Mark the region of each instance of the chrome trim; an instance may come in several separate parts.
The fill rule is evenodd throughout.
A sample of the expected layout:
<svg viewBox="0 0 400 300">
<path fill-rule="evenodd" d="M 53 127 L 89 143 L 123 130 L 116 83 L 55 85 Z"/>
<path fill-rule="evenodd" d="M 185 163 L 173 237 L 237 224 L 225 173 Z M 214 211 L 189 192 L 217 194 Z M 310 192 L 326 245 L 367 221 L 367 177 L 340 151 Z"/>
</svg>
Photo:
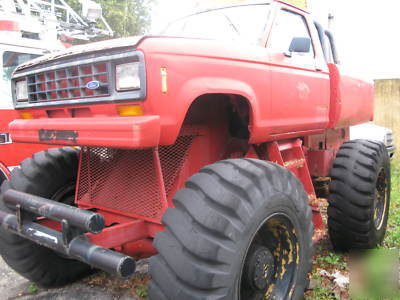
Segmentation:
<svg viewBox="0 0 400 300">
<path fill-rule="evenodd" d="M 8 133 L 0 133 L 0 145 L 5 145 L 12 144 L 12 140 L 10 134 Z M 2 139 L 3 141 L 3 138 L 5 142 L 1 142 Z"/>
</svg>

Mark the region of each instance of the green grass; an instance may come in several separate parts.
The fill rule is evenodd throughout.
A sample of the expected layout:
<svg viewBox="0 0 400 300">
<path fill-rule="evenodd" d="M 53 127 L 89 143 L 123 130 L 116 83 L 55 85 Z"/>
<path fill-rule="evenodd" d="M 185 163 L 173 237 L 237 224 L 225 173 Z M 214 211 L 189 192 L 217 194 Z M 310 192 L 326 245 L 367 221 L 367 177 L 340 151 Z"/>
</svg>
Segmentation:
<svg viewBox="0 0 400 300">
<path fill-rule="evenodd" d="M 27 291 L 28 293 L 33 294 L 38 292 L 38 288 L 35 283 L 32 283 L 28 286 Z"/>
<path fill-rule="evenodd" d="M 386 236 L 384 242 L 384 248 L 400 248 L 400 225 L 399 227 L 400 221 L 400 159 L 392 163 L 391 177 L 391 203 L 390 207 L 389 214 L 388 226 Z"/>
<path fill-rule="evenodd" d="M 136 295 L 143 298 L 148 296 L 147 287 L 146 285 L 139 285 L 136 289 Z"/>
</svg>

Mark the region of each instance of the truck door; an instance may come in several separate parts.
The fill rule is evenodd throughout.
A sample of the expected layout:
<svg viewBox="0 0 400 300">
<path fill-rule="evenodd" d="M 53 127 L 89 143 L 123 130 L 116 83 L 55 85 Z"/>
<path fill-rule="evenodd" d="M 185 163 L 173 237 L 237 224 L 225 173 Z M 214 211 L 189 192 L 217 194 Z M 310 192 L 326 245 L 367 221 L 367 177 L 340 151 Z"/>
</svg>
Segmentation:
<svg viewBox="0 0 400 300">
<path fill-rule="evenodd" d="M 271 123 L 271 130 L 273 134 L 320 129 L 326 128 L 329 119 L 329 76 L 326 64 L 324 61 L 322 49 L 317 40 L 313 41 L 313 37 L 317 36 L 316 28 L 312 28 L 315 32 L 310 31 L 311 27 L 303 15 L 285 8 L 278 11 L 270 36 L 267 46 L 269 50 L 272 65 L 271 74 L 271 118 L 269 118 Z M 308 52 L 299 53 L 293 52 L 288 53 L 293 38 L 306 38 L 311 39 L 311 46 Z"/>
</svg>

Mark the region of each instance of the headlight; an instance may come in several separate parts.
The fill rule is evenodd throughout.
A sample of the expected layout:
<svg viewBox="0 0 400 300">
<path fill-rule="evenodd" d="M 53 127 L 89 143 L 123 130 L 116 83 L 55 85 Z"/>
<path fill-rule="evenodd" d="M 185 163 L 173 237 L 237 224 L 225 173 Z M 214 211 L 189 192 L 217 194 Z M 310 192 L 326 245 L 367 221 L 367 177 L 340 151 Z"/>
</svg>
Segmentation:
<svg viewBox="0 0 400 300">
<path fill-rule="evenodd" d="M 117 65 L 116 68 L 116 87 L 117 91 L 124 91 L 131 90 L 140 89 L 141 83 L 140 84 L 139 67 L 139 62 L 132 62 L 134 63 L 129 63 Z"/>
<path fill-rule="evenodd" d="M 17 81 L 15 86 L 16 90 L 16 100 L 20 102 L 27 101 L 28 99 L 28 90 L 27 81 L 25 80 L 19 80 L 21 81 Z"/>
</svg>

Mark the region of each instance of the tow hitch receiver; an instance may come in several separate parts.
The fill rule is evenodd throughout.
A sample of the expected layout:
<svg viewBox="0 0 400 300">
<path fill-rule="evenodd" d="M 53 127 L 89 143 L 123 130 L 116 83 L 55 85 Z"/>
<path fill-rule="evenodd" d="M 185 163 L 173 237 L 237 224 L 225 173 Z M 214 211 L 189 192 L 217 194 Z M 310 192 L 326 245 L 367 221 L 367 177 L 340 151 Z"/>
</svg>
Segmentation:
<svg viewBox="0 0 400 300">
<path fill-rule="evenodd" d="M 16 215 L 0 211 L 0 225 L 6 230 L 54 250 L 62 254 L 83 262 L 112 274 L 116 274 L 123 277 L 129 277 L 134 273 L 136 264 L 133 258 L 112 250 L 104 248 L 88 242 L 85 233 L 89 232 L 95 234 L 99 233 L 103 230 L 105 225 L 103 216 L 94 212 L 81 209 L 47 199 L 10 189 L 3 194 L 3 198 L 6 204 L 11 207 L 15 207 L 16 211 Z M 54 230 L 30 220 L 35 219 L 35 215 L 60 222 L 62 230 L 61 232 Z"/>
</svg>

